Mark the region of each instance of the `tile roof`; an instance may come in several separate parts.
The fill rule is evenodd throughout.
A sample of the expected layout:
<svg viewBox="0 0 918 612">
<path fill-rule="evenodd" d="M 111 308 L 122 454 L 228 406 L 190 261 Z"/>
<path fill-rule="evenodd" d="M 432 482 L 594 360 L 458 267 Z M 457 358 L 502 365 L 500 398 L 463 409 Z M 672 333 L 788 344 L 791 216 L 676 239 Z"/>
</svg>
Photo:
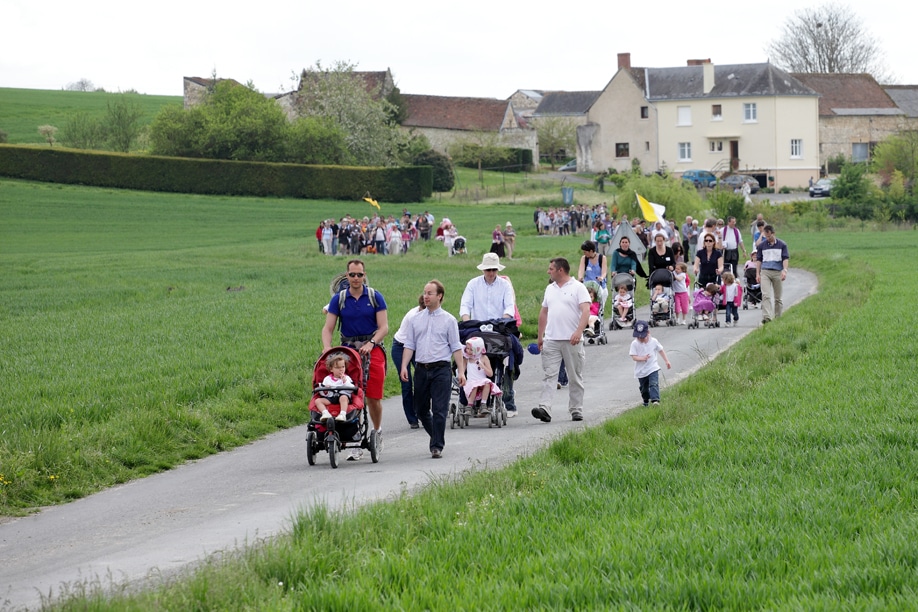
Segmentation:
<svg viewBox="0 0 918 612">
<path fill-rule="evenodd" d="M 564 116 L 577 115 L 585 115 L 589 109 L 602 92 L 598 91 L 585 91 L 577 92 L 556 91 L 545 94 L 535 111 L 533 116 L 560 115 Z"/>
<path fill-rule="evenodd" d="M 909 117 L 918 117 L 918 85 L 890 85 L 884 87 L 885 92 L 889 95 L 899 108 Z"/>
<path fill-rule="evenodd" d="M 752 64 L 714 65 L 714 88 L 706 95 L 703 91 L 703 66 L 697 65 L 667 68 L 633 68 L 628 71 L 640 84 L 644 84 L 649 101 L 709 98 L 767 96 L 813 96 L 817 93 L 789 74 L 769 63 Z M 649 82 L 649 93 L 646 87 Z"/>
<path fill-rule="evenodd" d="M 408 94 L 403 94 L 403 99 L 406 103 L 408 118 L 401 124 L 406 127 L 421 127 L 476 131 L 499 131 L 503 124 L 509 105 L 509 101 L 490 98 L 472 98 Z"/>
<path fill-rule="evenodd" d="M 895 102 L 870 74 L 814 73 L 796 73 L 791 75 L 820 94 L 819 107 L 819 116 L 846 115 L 873 115 L 896 114 L 898 108 Z"/>
</svg>

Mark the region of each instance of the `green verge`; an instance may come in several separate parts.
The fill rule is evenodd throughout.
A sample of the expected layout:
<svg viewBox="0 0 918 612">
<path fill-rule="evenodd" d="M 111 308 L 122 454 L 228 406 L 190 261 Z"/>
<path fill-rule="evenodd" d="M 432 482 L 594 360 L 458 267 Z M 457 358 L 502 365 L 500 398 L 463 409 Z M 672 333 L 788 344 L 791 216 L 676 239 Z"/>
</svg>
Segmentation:
<svg viewBox="0 0 918 612">
<path fill-rule="evenodd" d="M 210 562 L 190 576 L 148 592 L 107 599 L 98 592 L 72 600 L 63 608 L 132 610 L 161 609 L 259 609 L 284 610 L 375 609 L 915 609 L 918 605 L 918 480 L 918 417 L 916 413 L 914 302 L 918 281 L 902 270 L 902 255 L 918 247 L 918 235 L 911 232 L 783 235 L 791 245 L 794 265 L 818 274 L 820 292 L 752 334 L 685 381 L 664 391 L 664 406 L 638 409 L 583 432 L 568 435 L 541 451 L 506 468 L 434 482 L 423 493 L 365 507 L 341 517 L 320 507 L 299 517 L 290 535 L 240 552 L 233 559 Z"/>
</svg>

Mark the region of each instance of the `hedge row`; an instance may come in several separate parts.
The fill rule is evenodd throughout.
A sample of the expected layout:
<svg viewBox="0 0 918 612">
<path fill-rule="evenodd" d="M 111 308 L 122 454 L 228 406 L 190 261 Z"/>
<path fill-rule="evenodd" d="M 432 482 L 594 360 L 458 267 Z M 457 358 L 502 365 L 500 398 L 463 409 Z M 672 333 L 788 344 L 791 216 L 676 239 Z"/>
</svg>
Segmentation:
<svg viewBox="0 0 918 612">
<path fill-rule="evenodd" d="M 206 194 L 287 197 L 314 199 L 357 200 L 369 192 L 374 199 L 390 202 L 419 202 L 432 194 L 432 168 L 425 166 L 382 168 L 323 166 L 146 156 L 5 145 L 0 145 L 0 176 L 50 182 L 153 191 Z"/>
</svg>

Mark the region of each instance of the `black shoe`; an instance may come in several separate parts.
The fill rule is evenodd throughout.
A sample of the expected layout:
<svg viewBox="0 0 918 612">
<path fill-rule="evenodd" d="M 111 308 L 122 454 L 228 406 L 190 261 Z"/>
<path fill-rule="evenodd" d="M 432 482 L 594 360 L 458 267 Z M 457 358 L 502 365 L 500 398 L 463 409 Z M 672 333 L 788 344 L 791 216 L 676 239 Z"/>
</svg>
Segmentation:
<svg viewBox="0 0 918 612">
<path fill-rule="evenodd" d="M 442 457 L 442 452 L 438 449 L 432 449 L 431 452 L 431 458 L 436 459 L 438 459 Z"/>
<path fill-rule="evenodd" d="M 572 417 L 572 421 L 581 421 L 583 420 L 583 416 L 581 412 L 573 412 L 571 416 Z"/>
<path fill-rule="evenodd" d="M 547 423 L 551 421 L 551 417 L 547 411 L 544 408 L 538 407 L 531 410 L 532 416 L 542 421 Z"/>
<path fill-rule="evenodd" d="M 419 429 L 420 427 L 419 423 L 417 422 L 412 422 L 414 423 L 410 423 L 410 428 L 413 429 Z"/>
</svg>

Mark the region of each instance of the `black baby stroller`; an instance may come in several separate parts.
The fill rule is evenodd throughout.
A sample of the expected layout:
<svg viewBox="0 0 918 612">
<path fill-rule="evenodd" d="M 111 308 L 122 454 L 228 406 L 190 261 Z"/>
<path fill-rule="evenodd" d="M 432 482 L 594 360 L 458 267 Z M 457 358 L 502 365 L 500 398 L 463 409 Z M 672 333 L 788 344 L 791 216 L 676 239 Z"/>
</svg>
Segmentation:
<svg viewBox="0 0 918 612">
<path fill-rule="evenodd" d="M 757 269 L 753 266 L 745 269 L 743 277 L 744 288 L 743 297 L 743 309 L 748 310 L 750 303 L 754 308 L 758 308 L 762 301 L 762 293 L 761 286 L 757 281 Z"/>
<path fill-rule="evenodd" d="M 358 351 L 350 347 L 338 346 L 324 352 L 315 365 L 313 373 L 313 395 L 309 403 L 310 420 L 307 426 L 307 463 L 315 466 L 316 454 L 322 450 L 328 451 L 331 468 L 337 468 L 339 451 L 346 448 L 364 448 L 369 449 L 372 462 L 377 463 L 379 459 L 379 450 L 377 440 L 377 431 L 370 427 L 368 412 L 364 407 L 366 383 L 369 372 L 369 359 L 364 360 Z M 346 420 L 340 421 L 333 419 L 321 420 L 321 413 L 316 404 L 316 399 L 325 391 L 350 391 L 351 395 Z M 322 383 L 329 372 L 325 362 L 329 355 L 336 352 L 344 354 L 347 358 L 346 374 L 354 381 L 354 386 L 344 387 L 323 387 Z M 334 407 L 334 415 L 338 414 L 339 406 L 329 406 L 330 412 Z"/>
<path fill-rule="evenodd" d="M 596 321 L 586 327 L 583 333 L 583 339 L 585 343 L 590 345 L 597 344 L 602 345 L 607 344 L 608 341 L 603 323 L 604 319 L 604 303 L 601 297 L 601 286 L 596 280 L 591 280 L 584 283 L 588 290 L 592 289 L 599 298 L 598 304 L 599 306 L 596 316 Z M 591 314 L 591 318 L 595 315 Z"/>
<path fill-rule="evenodd" d="M 486 355 L 493 371 L 492 381 L 503 392 L 498 395 L 490 394 L 485 405 L 469 406 L 464 391 L 454 376 L 453 391 L 456 396 L 456 401 L 451 402 L 449 410 L 450 428 L 464 428 L 470 424 L 470 419 L 477 417 L 487 417 L 489 428 L 506 426 L 508 416 L 503 397 L 510 392 L 512 383 L 511 378 L 517 376 L 519 364 L 522 360 L 522 349 L 517 338 L 518 333 L 515 320 L 511 319 L 499 319 L 486 321 L 464 321 L 459 324 L 460 339 L 464 344 L 469 338 L 478 337 L 484 341 Z"/>
<path fill-rule="evenodd" d="M 651 273 L 648 282 L 651 291 L 650 314 L 648 320 L 651 327 L 666 325 L 666 326 L 675 326 L 674 309 L 675 295 L 673 290 L 674 278 L 673 272 L 666 268 L 658 268 Z M 662 299 L 658 298 L 655 302 L 653 298 L 653 292 L 658 284 L 663 290 Z"/>
<path fill-rule="evenodd" d="M 466 241 L 465 237 L 461 236 L 457 236 L 452 243 L 450 255 L 465 254 L 466 252 Z"/>
</svg>

